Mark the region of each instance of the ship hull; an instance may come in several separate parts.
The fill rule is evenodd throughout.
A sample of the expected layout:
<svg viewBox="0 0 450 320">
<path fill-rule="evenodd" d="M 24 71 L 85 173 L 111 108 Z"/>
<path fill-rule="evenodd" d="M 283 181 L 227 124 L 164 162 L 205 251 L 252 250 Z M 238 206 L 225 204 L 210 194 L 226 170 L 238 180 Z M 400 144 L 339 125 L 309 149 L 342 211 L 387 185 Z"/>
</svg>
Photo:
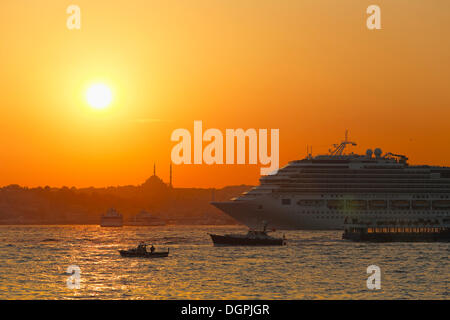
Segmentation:
<svg viewBox="0 0 450 320">
<path fill-rule="evenodd" d="M 102 220 L 100 226 L 103 227 L 122 227 L 123 225 L 123 221 L 121 220 L 112 220 L 108 219 L 110 220 Z"/>
<path fill-rule="evenodd" d="M 242 224 L 252 229 L 258 229 L 265 222 L 272 228 L 283 230 L 343 230 L 345 217 L 344 214 L 339 214 L 333 215 L 334 219 L 321 219 L 319 215 L 315 215 L 304 213 L 298 213 L 292 208 L 284 208 L 280 206 L 274 201 L 270 199 L 263 199 L 256 202 L 250 201 L 236 201 L 214 202 L 210 203 Z"/>
<path fill-rule="evenodd" d="M 129 222 L 125 225 L 130 226 L 140 226 L 144 227 L 151 226 L 164 226 L 167 224 L 164 222 Z"/>
<path fill-rule="evenodd" d="M 282 239 L 253 239 L 237 237 L 230 236 L 226 236 L 210 234 L 210 236 L 215 246 L 281 246 L 285 244 L 285 241 Z"/>
<path fill-rule="evenodd" d="M 366 217 L 375 216 L 381 219 L 409 219 L 413 218 L 418 219 L 428 219 L 431 211 L 408 209 L 403 210 L 399 209 L 393 209 L 375 210 L 373 209 L 361 210 L 350 209 L 332 210 L 325 206 L 314 208 L 302 208 L 295 203 L 299 200 L 293 197 L 291 205 L 286 206 L 280 205 L 280 199 L 267 197 L 254 200 L 234 200 L 222 202 L 214 202 L 210 203 L 240 223 L 252 229 L 259 229 L 265 222 L 272 228 L 283 230 L 344 230 L 344 224 L 345 218 L 353 215 Z M 445 217 L 449 215 L 449 210 L 441 210 L 434 215 Z"/>
<path fill-rule="evenodd" d="M 440 233 L 433 233 L 429 234 L 425 233 L 404 233 L 400 234 L 390 233 L 365 234 L 355 233 L 344 233 L 342 237 L 343 239 L 348 240 L 359 242 L 450 242 L 450 232 L 444 232 Z"/>
</svg>

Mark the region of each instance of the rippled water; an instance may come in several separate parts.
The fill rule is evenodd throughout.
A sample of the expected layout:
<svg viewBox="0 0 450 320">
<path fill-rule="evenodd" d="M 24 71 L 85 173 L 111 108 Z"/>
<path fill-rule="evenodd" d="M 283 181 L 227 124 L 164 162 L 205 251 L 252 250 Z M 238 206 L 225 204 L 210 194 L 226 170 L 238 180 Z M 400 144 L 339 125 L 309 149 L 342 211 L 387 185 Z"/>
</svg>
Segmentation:
<svg viewBox="0 0 450 320">
<path fill-rule="evenodd" d="M 207 232 L 245 232 L 244 228 L 207 226 L 127 227 L 116 229 L 102 228 L 95 226 L 0 226 L 0 299 L 251 299 L 429 299 L 448 299 L 450 283 L 449 243 L 413 243 L 365 244 L 348 242 L 340 239 L 341 231 L 290 231 L 285 233 L 289 241 L 287 247 L 213 247 Z M 122 258 L 116 250 L 135 246 L 140 240 L 154 243 L 158 250 L 170 247 L 171 257 L 160 259 Z M 368 290 L 366 286 L 367 275 L 366 268 L 373 263 L 381 268 L 381 290 Z M 66 270 L 71 264 L 81 267 L 81 289 L 68 289 L 66 283 L 67 277 Z"/>
</svg>

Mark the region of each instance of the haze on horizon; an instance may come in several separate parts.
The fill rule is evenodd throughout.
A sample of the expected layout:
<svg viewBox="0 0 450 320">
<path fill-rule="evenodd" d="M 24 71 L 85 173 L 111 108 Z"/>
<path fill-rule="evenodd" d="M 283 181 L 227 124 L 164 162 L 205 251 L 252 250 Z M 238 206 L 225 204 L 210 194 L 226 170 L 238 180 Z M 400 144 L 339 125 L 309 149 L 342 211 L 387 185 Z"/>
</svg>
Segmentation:
<svg viewBox="0 0 450 320">
<path fill-rule="evenodd" d="M 382 30 L 367 30 L 365 9 L 374 1 L 228 0 L 179 0 L 169 1 L 121 0 L 73 1 L 81 7 L 82 22 L 81 30 L 67 30 L 66 25 L 68 2 L 52 0 L 2 0 L 0 6 L 0 147 L 0 185 L 97 187 L 142 184 L 153 172 L 153 163 L 157 163 L 157 174 L 165 181 L 169 180 L 170 152 L 175 143 L 170 141 L 171 132 L 179 127 L 193 131 L 193 120 L 202 120 L 204 129 L 251 128 L 280 129 L 280 166 L 306 155 L 306 145 L 313 145 L 313 154 L 326 153 L 330 145 L 343 139 L 345 130 L 358 145 L 353 151 L 364 153 L 367 148 L 381 147 L 383 151 L 408 155 L 411 163 L 450 165 L 450 41 L 450 2 L 443 0 L 419 0 L 375 1 L 381 8 Z M 216 187 L 258 183 L 259 165 L 181 165 L 174 167 L 174 187 Z M 100 111 L 90 107 L 85 98 L 86 89 L 97 83 L 105 84 L 113 93 L 112 103 Z"/>
</svg>

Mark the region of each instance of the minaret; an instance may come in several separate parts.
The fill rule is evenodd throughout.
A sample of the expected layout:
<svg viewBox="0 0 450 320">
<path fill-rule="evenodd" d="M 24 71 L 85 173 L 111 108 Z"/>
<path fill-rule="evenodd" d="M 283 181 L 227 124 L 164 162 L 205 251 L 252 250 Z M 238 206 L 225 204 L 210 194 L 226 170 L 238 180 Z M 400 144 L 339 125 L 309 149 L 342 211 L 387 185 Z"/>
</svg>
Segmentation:
<svg viewBox="0 0 450 320">
<path fill-rule="evenodd" d="M 153 175 L 156 176 L 156 165 L 154 162 L 154 170 Z"/>
<path fill-rule="evenodd" d="M 172 162 L 170 165 L 170 185 L 169 183 L 170 188 L 173 188 L 172 181 Z"/>
</svg>

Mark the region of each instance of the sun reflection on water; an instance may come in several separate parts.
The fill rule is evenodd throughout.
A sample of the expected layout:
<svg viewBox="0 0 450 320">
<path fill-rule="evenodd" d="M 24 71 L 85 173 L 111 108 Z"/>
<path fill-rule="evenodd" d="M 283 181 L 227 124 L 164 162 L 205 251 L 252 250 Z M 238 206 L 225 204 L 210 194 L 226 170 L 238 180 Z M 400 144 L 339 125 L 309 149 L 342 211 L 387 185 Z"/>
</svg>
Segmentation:
<svg viewBox="0 0 450 320">
<path fill-rule="evenodd" d="M 362 244 L 340 240 L 340 232 L 298 231 L 285 232 L 289 241 L 287 247 L 263 248 L 213 247 L 206 232 L 239 232 L 243 228 L 229 227 L 126 227 L 118 229 L 101 228 L 96 226 L 2 226 L 0 234 L 0 298 L 5 299 L 353 299 L 360 298 L 365 299 L 400 298 L 407 299 L 446 299 L 450 282 L 448 256 L 449 244 L 442 243 L 422 244 Z M 160 251 L 170 247 L 171 256 L 163 259 L 122 258 L 118 253 L 119 249 L 135 246 L 140 241 L 152 242 Z M 382 270 L 382 290 L 376 292 L 366 289 L 366 267 L 376 263 Z M 66 281 L 68 276 L 65 272 L 69 264 L 81 267 L 81 288 L 77 290 L 67 288 Z"/>
</svg>

